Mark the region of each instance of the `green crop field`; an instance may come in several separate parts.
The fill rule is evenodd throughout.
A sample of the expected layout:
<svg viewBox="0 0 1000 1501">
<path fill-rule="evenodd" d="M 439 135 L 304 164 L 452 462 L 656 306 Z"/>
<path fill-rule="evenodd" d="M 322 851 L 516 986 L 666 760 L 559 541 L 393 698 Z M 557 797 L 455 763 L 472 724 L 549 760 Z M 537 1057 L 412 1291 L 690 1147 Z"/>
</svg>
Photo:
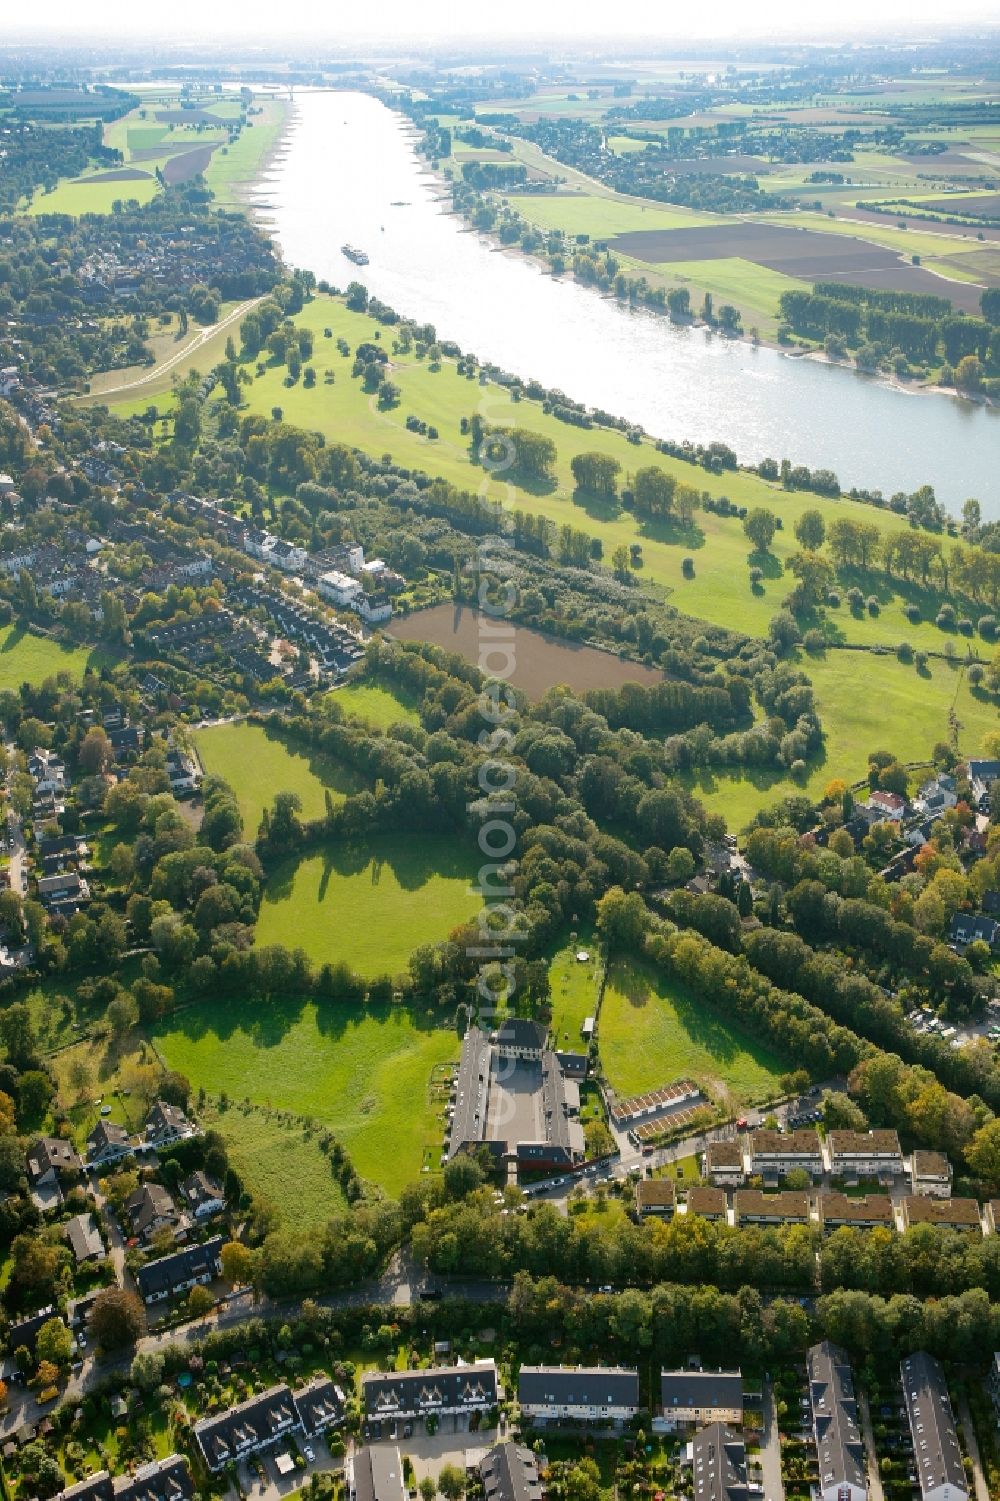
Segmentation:
<svg viewBox="0 0 1000 1501">
<path fill-rule="evenodd" d="M 64 214 L 76 217 L 86 214 L 111 214 L 115 200 L 135 200 L 143 204 L 149 202 L 159 192 L 159 184 L 151 173 L 147 178 L 109 181 L 95 180 L 94 176 L 63 180 L 49 193 L 37 193 L 26 212 L 33 216 L 52 214 Z"/>
<path fill-rule="evenodd" d="M 263 1106 L 230 1105 L 226 1110 L 211 1105 L 203 1113 L 203 1124 L 223 1136 L 231 1164 L 255 1199 L 266 1201 L 274 1208 L 278 1225 L 306 1230 L 319 1227 L 346 1205 L 345 1196 L 319 1143 L 320 1132 L 314 1124 L 307 1125 L 299 1118 Z"/>
<path fill-rule="evenodd" d="M 810 290 L 809 283 L 738 257 L 724 257 L 712 260 L 671 262 L 653 267 L 674 285 L 690 286 L 692 307 L 700 307 L 706 291 L 710 291 L 717 304 L 727 300 L 740 307 L 744 314 L 744 323 L 750 313 L 756 314 L 761 332 L 768 333 L 778 325 L 776 310 L 782 293 L 798 290 Z M 639 274 L 646 274 L 650 268 L 644 263 L 625 258 Z"/>
<path fill-rule="evenodd" d="M 256 942 L 303 949 L 315 963 L 343 960 L 366 978 L 401 972 L 415 948 L 445 939 L 453 928 L 474 917 L 481 904 L 471 888 L 475 870 L 474 852 L 448 836 L 407 836 L 397 840 L 377 839 L 359 849 L 336 846 L 284 862 L 273 873 L 266 888 L 256 931 Z"/>
<path fill-rule="evenodd" d="M 195 732 L 193 739 L 206 772 L 220 775 L 236 792 L 247 836 L 254 838 L 264 809 L 271 806 L 277 791 L 296 792 L 302 801 L 302 816 L 306 819 L 321 817 L 325 810 L 325 796 L 328 789 L 336 802 L 365 785 L 360 776 L 348 767 L 315 750 L 289 742 L 264 726 L 240 722 L 209 727 Z"/>
<path fill-rule="evenodd" d="M 430 1083 L 434 1069 L 457 1060 L 461 1044 L 456 1032 L 424 1026 L 402 1007 L 380 1010 L 335 1006 L 320 1010 L 312 1003 L 285 999 L 261 1004 L 256 1012 L 242 1001 L 199 1003 L 196 1013 L 180 1015 L 156 1036 L 156 1046 L 168 1065 L 183 1072 L 195 1086 L 217 1094 L 224 1090 L 232 1103 L 243 1100 L 293 1112 L 330 1128 L 346 1147 L 358 1173 L 393 1195 L 418 1176 L 424 1161 L 435 1160 L 443 1139 L 443 1101 L 435 1098 Z M 297 1214 L 298 1184 L 293 1170 L 281 1175 L 277 1148 L 273 1200 Z M 234 1134 L 242 1127 L 242 1115 L 231 1123 Z"/>
<path fill-rule="evenodd" d="M 596 932 L 590 925 L 583 925 L 553 952 L 549 966 L 551 1019 L 550 1029 L 556 1047 L 571 1051 L 584 1049 L 586 1045 L 581 1035 L 581 1028 L 585 1019 L 596 1014 L 601 979 L 604 966 Z M 588 962 L 580 962 L 576 956 L 582 950 L 590 955 Z"/>
<path fill-rule="evenodd" d="M 615 961 L 609 972 L 599 1023 L 599 1050 L 607 1080 L 621 1097 L 643 1092 L 689 1077 L 715 1099 L 738 1107 L 773 1096 L 787 1063 L 690 997 L 683 988 L 640 961 Z"/>
<path fill-rule="evenodd" d="M 569 234 L 589 233 L 593 238 L 610 237 L 639 230 L 670 230 L 726 222 L 721 218 L 692 211 L 682 207 L 664 207 L 650 203 L 646 206 L 636 199 L 619 198 L 594 192 L 589 194 L 577 193 L 506 195 L 527 221 L 544 230 L 559 229 Z"/>
<path fill-rule="evenodd" d="M 98 668 L 115 659 L 112 654 L 101 648 L 89 648 L 85 646 L 67 646 L 44 637 L 39 637 L 14 625 L 0 628 L 0 690 L 17 690 L 24 681 L 36 685 L 58 672 L 67 672 L 79 681 L 88 666 Z"/>
<path fill-rule="evenodd" d="M 399 688 L 390 689 L 380 684 L 357 681 L 332 691 L 331 701 L 340 707 L 345 715 L 355 715 L 373 728 L 386 729 L 395 724 L 404 723 L 415 725 L 420 724 L 416 698 Z"/>
</svg>

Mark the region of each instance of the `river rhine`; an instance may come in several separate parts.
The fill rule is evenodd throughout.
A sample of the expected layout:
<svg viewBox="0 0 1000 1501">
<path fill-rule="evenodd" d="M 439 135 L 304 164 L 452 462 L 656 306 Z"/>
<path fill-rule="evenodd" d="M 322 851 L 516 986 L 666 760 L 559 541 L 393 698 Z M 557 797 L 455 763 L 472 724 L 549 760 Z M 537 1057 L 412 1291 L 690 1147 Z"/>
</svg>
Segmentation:
<svg viewBox="0 0 1000 1501">
<path fill-rule="evenodd" d="M 723 440 L 747 463 L 769 455 L 836 471 L 842 484 L 881 489 L 886 495 L 930 483 L 953 512 L 968 495 L 981 499 L 984 515 L 1000 519 L 1000 413 L 939 394 L 909 393 L 848 370 L 799 359 L 692 328 L 675 328 L 663 316 L 627 310 L 566 278 L 555 280 L 519 256 L 499 251 L 442 209 L 437 183 L 421 166 L 401 118 L 365 94 L 298 93 L 285 155 L 257 190 L 261 218 L 271 228 L 286 259 L 341 287 L 355 277 L 399 312 L 435 325 L 438 335 L 524 378 L 533 377 L 577 400 L 636 420 L 653 436 L 700 442 Z M 340 252 L 343 242 L 364 247 L 371 263 L 357 271 Z"/>
</svg>

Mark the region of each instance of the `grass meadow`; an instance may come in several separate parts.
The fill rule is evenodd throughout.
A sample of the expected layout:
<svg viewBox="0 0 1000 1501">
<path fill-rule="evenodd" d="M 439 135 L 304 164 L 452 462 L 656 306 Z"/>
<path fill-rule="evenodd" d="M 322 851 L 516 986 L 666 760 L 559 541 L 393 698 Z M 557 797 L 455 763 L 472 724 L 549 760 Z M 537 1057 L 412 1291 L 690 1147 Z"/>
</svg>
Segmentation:
<svg viewBox="0 0 1000 1501">
<path fill-rule="evenodd" d="M 331 1007 L 321 1011 L 315 1005 L 291 998 L 250 1008 L 241 1001 L 202 1002 L 195 1012 L 179 1015 L 156 1035 L 156 1047 L 168 1065 L 185 1073 L 196 1089 L 202 1086 L 215 1095 L 225 1091 L 232 1106 L 219 1116 L 233 1140 L 246 1128 L 248 1164 L 254 1156 L 254 1132 L 265 1131 L 257 1115 L 236 1116 L 233 1106 L 246 1098 L 273 1111 L 286 1110 L 329 1127 L 345 1145 L 359 1174 L 394 1195 L 417 1177 L 426 1160 L 435 1160 L 443 1138 L 442 1100 L 436 1099 L 431 1076 L 459 1058 L 460 1040 L 455 1032 L 426 1026 L 403 1008 Z M 273 1201 L 297 1215 L 299 1185 L 287 1165 L 281 1173 L 281 1142 L 296 1141 L 294 1130 L 288 1139 L 272 1132 L 262 1171 L 273 1181 Z M 337 1187 L 331 1179 L 331 1204 Z M 266 1163 L 273 1153 L 273 1171 Z"/>
<path fill-rule="evenodd" d="M 689 1077 L 715 1099 L 736 1108 L 774 1096 L 778 1080 L 789 1064 L 697 1002 L 681 987 L 638 960 L 618 960 L 610 968 L 599 1021 L 599 1050 L 607 1080 L 620 1096 L 630 1096 Z"/>
<path fill-rule="evenodd" d="M 68 646 L 45 637 L 37 636 L 14 624 L 0 628 L 0 690 L 17 690 L 23 682 L 39 685 L 46 678 L 65 671 L 79 681 L 88 666 L 99 667 L 113 660 L 113 655 L 101 649 L 84 646 Z"/>
<path fill-rule="evenodd" d="M 584 1049 L 585 1045 L 580 1032 L 584 1020 L 596 1013 L 604 964 L 596 932 L 591 925 L 577 928 L 575 934 L 554 951 L 550 959 L 549 972 L 551 1016 L 550 1029 L 556 1048 L 572 1051 Z M 588 962 L 580 963 L 575 956 L 585 950 L 590 956 Z"/>
<path fill-rule="evenodd" d="M 363 788 L 364 782 L 351 768 L 318 751 L 290 743 L 268 727 L 236 721 L 195 731 L 193 739 L 206 772 L 222 776 L 236 793 L 247 836 L 255 837 L 264 808 L 271 806 L 278 791 L 293 791 L 301 798 L 303 819 L 314 819 L 324 814 L 326 790 L 330 791 L 336 801 Z"/>
<path fill-rule="evenodd" d="M 330 1160 L 320 1146 L 318 1128 L 285 1111 L 240 1103 L 221 1110 L 216 1103 L 202 1112 L 204 1126 L 219 1132 L 225 1142 L 231 1165 L 255 1198 L 267 1201 L 274 1209 L 279 1225 L 305 1230 L 321 1227 L 330 1217 L 345 1207 L 346 1199 L 332 1171 Z M 294 1195 L 288 1192 L 294 1183 Z"/>
<path fill-rule="evenodd" d="M 401 687 L 388 688 L 380 684 L 358 680 L 331 691 L 331 701 L 340 707 L 346 715 L 355 716 L 373 728 L 385 730 L 396 724 L 419 725 L 418 699 Z"/>
<path fill-rule="evenodd" d="M 474 917 L 481 903 L 470 887 L 475 873 L 474 853 L 449 836 L 403 836 L 398 839 L 378 838 L 357 849 L 339 845 L 290 859 L 277 867 L 267 883 L 256 930 L 256 942 L 302 948 L 315 963 L 344 961 L 366 978 L 403 971 L 412 952 L 420 946 L 445 939 L 453 928 Z"/>
</svg>

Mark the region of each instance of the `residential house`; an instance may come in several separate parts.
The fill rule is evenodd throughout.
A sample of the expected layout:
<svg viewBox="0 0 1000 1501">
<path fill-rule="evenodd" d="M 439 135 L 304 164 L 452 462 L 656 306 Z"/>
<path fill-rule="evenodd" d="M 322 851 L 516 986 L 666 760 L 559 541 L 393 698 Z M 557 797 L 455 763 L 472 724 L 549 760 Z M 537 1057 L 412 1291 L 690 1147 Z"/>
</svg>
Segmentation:
<svg viewBox="0 0 1000 1501">
<path fill-rule="evenodd" d="M 944 1371 L 937 1359 L 925 1352 L 917 1352 L 904 1359 L 901 1365 L 901 1380 L 914 1453 L 914 1462 L 923 1501 L 968 1501 L 969 1490 Z"/>
<path fill-rule="evenodd" d="M 630 1421 L 637 1413 L 640 1405 L 638 1371 L 632 1368 L 604 1367 L 536 1366 L 521 1366 L 518 1382 L 518 1401 L 523 1417 L 538 1424 L 568 1420 L 582 1424 L 603 1423 L 619 1425 Z"/>
<path fill-rule="evenodd" d="M 298 1414 L 301 1427 L 306 1436 L 311 1437 L 340 1424 L 346 1416 L 346 1403 L 343 1391 L 328 1376 L 319 1376 L 293 1394 L 293 1400 Z"/>
<path fill-rule="evenodd" d="M 199 1245 L 193 1245 L 141 1266 L 135 1275 L 140 1295 L 147 1304 L 158 1302 L 187 1291 L 194 1286 L 208 1284 L 219 1274 L 221 1267 L 220 1255 L 223 1241 L 221 1235 Z"/>
<path fill-rule="evenodd" d="M 743 1148 L 738 1140 L 711 1141 L 707 1147 L 705 1155 L 705 1174 L 713 1184 L 725 1188 L 735 1188 L 743 1186 L 746 1177 Z"/>
<path fill-rule="evenodd" d="M 225 1206 L 224 1193 L 222 1187 L 199 1169 L 180 1182 L 179 1191 L 181 1200 L 189 1214 L 196 1220 L 206 1219 L 221 1212 Z"/>
<path fill-rule="evenodd" d="M 186 1217 L 176 1206 L 168 1190 L 158 1183 L 143 1183 L 125 1201 L 124 1210 L 132 1235 L 144 1241 L 149 1241 L 158 1230 L 169 1229 L 177 1239 L 184 1238 L 191 1224 Z"/>
<path fill-rule="evenodd" d="M 709 1186 L 694 1186 L 688 1189 L 686 1197 L 686 1212 L 690 1215 L 695 1214 L 707 1220 L 726 1220 L 728 1211 L 727 1196 L 723 1189 Z"/>
<path fill-rule="evenodd" d="M 181 1108 L 162 1100 L 157 1100 L 150 1109 L 145 1121 L 144 1134 L 147 1143 L 156 1146 L 172 1143 L 198 1134 L 197 1128 L 188 1118 Z"/>
<path fill-rule="evenodd" d="M 951 1163 L 943 1153 L 924 1150 L 914 1150 L 911 1161 L 911 1183 L 914 1194 L 943 1198 L 949 1198 L 952 1190 L 953 1169 Z"/>
<path fill-rule="evenodd" d="M 984 1209 L 984 1214 L 987 1231 L 994 1234 L 1000 1233 L 1000 1199 L 995 1198 L 988 1201 Z"/>
<path fill-rule="evenodd" d="M 690 1370 L 661 1371 L 660 1402 L 657 1417 L 659 1426 L 671 1432 L 679 1426 L 718 1423 L 743 1425 L 743 1387 L 741 1371 Z"/>
<path fill-rule="evenodd" d="M 165 768 L 170 784 L 170 790 L 176 796 L 195 791 L 201 782 L 201 775 L 197 764 L 193 757 L 175 747 L 167 751 Z"/>
<path fill-rule="evenodd" d="M 145 736 L 144 728 L 140 725 L 126 724 L 108 731 L 108 737 L 117 762 L 126 763 L 136 758 L 142 750 Z"/>
<path fill-rule="evenodd" d="M 76 870 L 68 870 L 56 874 L 40 877 L 37 882 L 38 898 L 50 913 L 72 908 L 74 913 L 83 904 L 89 901 L 90 893 L 87 881 Z"/>
<path fill-rule="evenodd" d="M 960 952 L 977 940 L 986 943 L 991 950 L 997 947 L 1000 936 L 1000 924 L 993 918 L 980 913 L 956 912 L 949 925 L 948 942 Z"/>
<path fill-rule="evenodd" d="M 8 1333 L 7 1346 L 12 1353 L 22 1346 L 29 1350 L 33 1357 L 38 1334 L 42 1327 L 53 1319 L 64 1322 L 57 1310 L 50 1304 L 10 1325 Z"/>
<path fill-rule="evenodd" d="M 753 1189 L 743 1189 L 735 1193 L 735 1219 L 737 1225 L 751 1224 L 780 1225 L 795 1223 L 809 1223 L 809 1195 L 805 1191 L 791 1190 L 769 1193 Z"/>
<path fill-rule="evenodd" d="M 536 1457 L 532 1450 L 511 1440 L 507 1440 L 492 1447 L 481 1460 L 478 1469 L 486 1501 L 542 1501 L 544 1493 L 540 1479 Z"/>
<path fill-rule="evenodd" d="M 27 771 L 34 779 L 36 792 L 40 795 L 62 793 L 66 786 L 66 768 L 62 759 L 55 751 L 37 746 L 27 759 Z"/>
<path fill-rule="evenodd" d="M 804 1129 L 785 1132 L 767 1129 L 754 1131 L 750 1139 L 750 1169 L 752 1174 L 775 1179 L 782 1177 L 794 1169 L 805 1170 L 811 1178 L 822 1175 L 824 1167 L 820 1138 L 815 1130 Z"/>
<path fill-rule="evenodd" d="M 919 1224 L 932 1224 L 957 1229 L 982 1232 L 982 1222 L 980 1206 L 977 1201 L 967 1198 L 956 1198 L 944 1200 L 921 1195 L 906 1196 L 902 1202 L 902 1209 L 904 1229 Z"/>
<path fill-rule="evenodd" d="M 836 1177 L 851 1178 L 890 1178 L 903 1174 L 903 1160 L 898 1134 L 895 1130 L 874 1130 L 867 1132 L 848 1130 L 831 1130 L 827 1137 L 831 1171 Z"/>
<path fill-rule="evenodd" d="M 875 1194 L 852 1198 L 840 1192 L 827 1192 L 817 1195 L 817 1205 L 820 1225 L 825 1230 L 831 1231 L 844 1226 L 869 1229 L 876 1228 L 895 1229 L 895 1224 L 891 1198 L 886 1194 Z"/>
<path fill-rule="evenodd" d="M 636 1186 L 636 1209 L 641 1217 L 653 1216 L 664 1219 L 672 1218 L 676 1204 L 676 1190 L 674 1180 L 667 1178 L 660 1179 L 640 1179 Z"/>
<path fill-rule="evenodd" d="M 908 808 L 907 800 L 900 795 L 881 790 L 875 790 L 869 796 L 866 806 L 870 822 L 887 821 L 900 822 Z"/>
<path fill-rule="evenodd" d="M 463 1365 L 397 1372 L 365 1374 L 362 1381 L 362 1398 L 366 1417 L 370 1420 L 410 1421 L 431 1416 L 484 1414 L 497 1404 L 499 1393 L 497 1373 L 493 1359 Z"/>
<path fill-rule="evenodd" d="M 846 1353 L 829 1341 L 823 1341 L 807 1350 L 807 1370 L 813 1429 L 819 1472 L 818 1490 L 821 1501 L 867 1501 L 867 1491 L 864 1447 L 858 1421 L 858 1413 L 851 1368 Z"/>
<path fill-rule="evenodd" d="M 970 759 L 967 766 L 967 770 L 974 800 L 979 807 L 988 800 L 994 782 L 1000 779 L 1000 760 Z"/>
<path fill-rule="evenodd" d="M 141 1465 L 133 1474 L 115 1480 L 114 1501 L 190 1501 L 194 1494 L 194 1484 L 187 1459 L 177 1454 L 172 1454 L 166 1458 Z"/>
<path fill-rule="evenodd" d="M 279 1441 L 299 1427 L 299 1419 L 290 1390 L 286 1384 L 278 1384 L 224 1412 L 202 1419 L 194 1424 L 193 1433 L 210 1472 L 217 1473 L 230 1463 Z"/>
<path fill-rule="evenodd" d="M 27 1172 L 30 1183 L 37 1186 L 57 1183 L 62 1178 L 75 1177 L 83 1166 L 71 1143 L 65 1139 L 48 1136 L 38 1138 L 28 1150 L 26 1157 Z"/>
<path fill-rule="evenodd" d="M 101 1117 L 87 1138 L 86 1165 L 88 1169 L 100 1170 L 113 1165 L 132 1153 L 133 1149 L 128 1132 L 124 1126 Z"/>
<path fill-rule="evenodd" d="M 913 805 L 916 811 L 925 817 L 939 818 L 942 813 L 956 805 L 958 801 L 955 778 L 949 774 L 942 773 L 922 786 L 913 801 Z"/>
<path fill-rule="evenodd" d="M 406 1490 L 399 1450 L 394 1446 L 381 1445 L 375 1446 L 366 1445 L 348 1456 L 345 1467 L 346 1493 L 349 1501 L 406 1501 Z"/>
<path fill-rule="evenodd" d="M 114 1487 L 112 1479 L 108 1471 L 102 1469 L 57 1493 L 53 1501 L 114 1501 Z"/>
<path fill-rule="evenodd" d="M 740 1434 L 720 1423 L 715 1423 L 695 1434 L 691 1448 L 692 1481 L 694 1501 L 748 1501 L 749 1493 L 744 1439 Z"/>
<path fill-rule="evenodd" d="M 98 1226 L 92 1213 L 82 1213 L 69 1220 L 63 1227 L 63 1234 L 69 1243 L 78 1266 L 98 1262 L 105 1259 L 107 1253 Z"/>
</svg>

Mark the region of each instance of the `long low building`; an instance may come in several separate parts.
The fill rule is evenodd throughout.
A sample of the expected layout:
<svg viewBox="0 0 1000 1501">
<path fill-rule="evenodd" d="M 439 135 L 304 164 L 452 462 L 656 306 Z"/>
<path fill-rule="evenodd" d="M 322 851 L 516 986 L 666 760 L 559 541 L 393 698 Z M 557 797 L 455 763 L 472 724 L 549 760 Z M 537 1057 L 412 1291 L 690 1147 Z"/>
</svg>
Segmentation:
<svg viewBox="0 0 1000 1501">
<path fill-rule="evenodd" d="M 918 1477 L 923 1501 L 968 1501 L 969 1491 L 951 1404 L 943 1369 L 939 1362 L 926 1352 L 915 1352 L 901 1363 L 901 1380 L 914 1453 L 914 1464 Z"/>
<path fill-rule="evenodd" d="M 227 1465 L 268 1446 L 297 1431 L 312 1436 L 342 1421 L 345 1415 L 344 1396 L 329 1378 L 320 1377 L 293 1394 L 286 1384 L 278 1384 L 221 1413 L 204 1418 L 194 1425 L 194 1436 L 210 1471 L 217 1473 Z"/>
<path fill-rule="evenodd" d="M 977 1201 L 969 1198 L 940 1199 L 922 1195 L 904 1197 L 902 1204 L 903 1225 L 908 1229 L 916 1225 L 927 1224 L 981 1234 L 983 1230 L 981 1207 Z"/>
<path fill-rule="evenodd" d="M 465 1035 L 452 1099 L 448 1157 L 485 1148 L 499 1157 L 514 1157 L 520 1168 L 542 1170 L 564 1169 L 583 1159 L 585 1151 L 584 1131 L 579 1119 L 579 1084 L 565 1075 L 555 1052 L 545 1046 L 545 1028 L 531 1020 L 509 1019 L 492 1035 L 473 1025 Z"/>
<path fill-rule="evenodd" d="M 891 1198 L 886 1194 L 873 1194 L 852 1198 L 843 1193 L 831 1191 L 817 1195 L 817 1208 L 820 1225 L 826 1230 L 833 1230 L 846 1226 L 865 1229 L 878 1228 L 895 1230 L 895 1223 Z"/>
<path fill-rule="evenodd" d="M 843 1177 L 892 1178 L 903 1174 L 903 1158 L 897 1131 L 881 1129 L 866 1132 L 851 1130 L 832 1130 L 827 1137 L 831 1168 L 834 1175 Z"/>
<path fill-rule="evenodd" d="M 187 1459 L 177 1454 L 173 1454 L 161 1460 L 148 1463 L 137 1469 L 134 1474 L 113 1479 L 106 1470 L 101 1470 L 59 1493 L 53 1501 L 190 1501 L 194 1494 L 194 1485 Z"/>
<path fill-rule="evenodd" d="M 730 1425 L 741 1425 L 743 1421 L 743 1387 L 741 1371 L 683 1370 L 661 1371 L 659 1418 L 663 1427 L 671 1429 L 681 1425 L 722 1423 Z"/>
<path fill-rule="evenodd" d="M 486 1501 L 542 1501 L 543 1493 L 536 1457 L 531 1449 L 509 1440 L 497 1444 L 489 1450 L 480 1462 L 478 1468 Z"/>
<path fill-rule="evenodd" d="M 195 1286 L 208 1284 L 219 1274 L 221 1267 L 221 1252 L 223 1239 L 219 1236 L 141 1266 L 135 1275 L 140 1294 L 146 1304 L 165 1300 Z"/>
<path fill-rule="evenodd" d="M 619 1424 L 629 1421 L 639 1410 L 639 1372 L 632 1368 L 608 1367 L 521 1366 L 518 1383 L 518 1401 L 523 1417 L 540 1424 L 563 1421 L 581 1424 Z"/>
<path fill-rule="evenodd" d="M 496 1367 L 491 1359 L 472 1364 L 384 1373 L 371 1372 L 362 1380 L 362 1395 L 365 1414 L 368 1420 L 409 1421 L 443 1415 L 465 1415 L 487 1412 L 499 1402 L 499 1388 Z"/>
<path fill-rule="evenodd" d="M 398 1448 L 385 1445 L 372 1446 L 368 1445 L 349 1455 L 345 1467 L 346 1492 L 349 1501 L 405 1501 L 406 1495 L 402 1464 Z"/>
<path fill-rule="evenodd" d="M 819 1491 L 822 1501 L 868 1501 L 863 1442 L 859 1426 L 852 1372 L 846 1353 L 828 1340 L 810 1347 L 807 1353 L 807 1370 L 813 1429 L 819 1472 Z"/>
</svg>

